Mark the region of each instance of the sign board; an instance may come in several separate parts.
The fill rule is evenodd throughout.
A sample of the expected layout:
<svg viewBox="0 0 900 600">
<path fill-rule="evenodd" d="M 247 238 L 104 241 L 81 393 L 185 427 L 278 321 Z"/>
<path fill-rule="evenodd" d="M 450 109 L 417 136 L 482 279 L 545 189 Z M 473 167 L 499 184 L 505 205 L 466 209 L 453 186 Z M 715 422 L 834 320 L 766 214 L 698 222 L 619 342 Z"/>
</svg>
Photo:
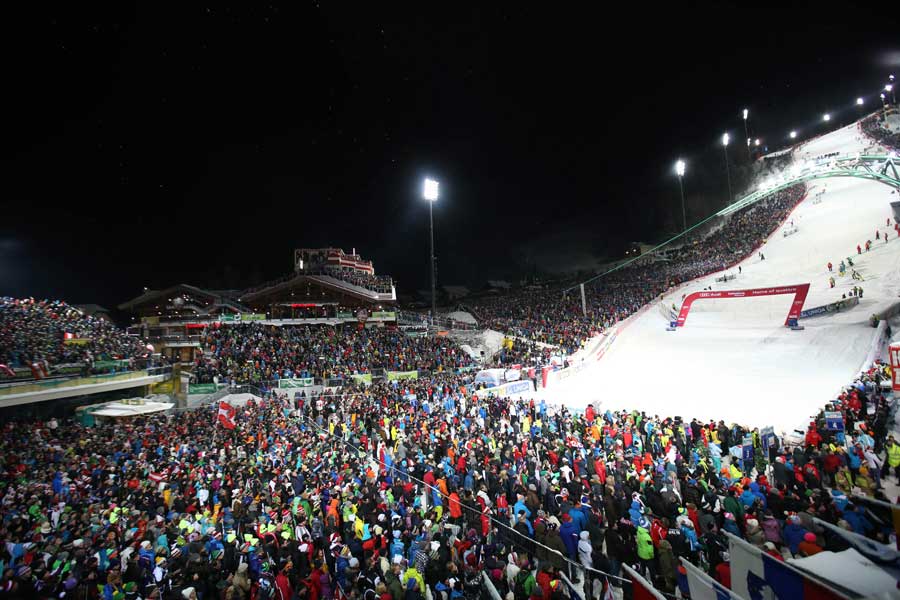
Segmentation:
<svg viewBox="0 0 900 600">
<path fill-rule="evenodd" d="M 900 392 L 900 343 L 891 343 L 889 347 L 889 357 L 892 370 L 892 377 L 893 379 L 892 384 L 894 393 Z"/>
<path fill-rule="evenodd" d="M 373 319 L 382 319 L 391 320 L 396 319 L 396 313 L 392 311 L 375 311 L 370 314 Z"/>
<path fill-rule="evenodd" d="M 826 429 L 830 431 L 844 431 L 844 422 L 842 414 L 839 412 L 826 412 L 824 413 L 826 424 Z"/>
<path fill-rule="evenodd" d="M 353 380 L 369 385 L 372 383 L 372 376 L 369 372 L 365 374 L 352 374 L 351 377 Z"/>
<path fill-rule="evenodd" d="M 314 385 L 314 378 L 285 378 L 279 380 L 279 388 L 295 388 L 308 387 Z"/>
<path fill-rule="evenodd" d="M 748 435 L 743 438 L 741 449 L 741 457 L 744 464 L 745 471 L 753 462 L 754 452 L 752 436 Z"/>
<path fill-rule="evenodd" d="M 768 449 L 772 447 L 775 443 L 775 438 L 774 429 L 771 425 L 760 429 L 760 434 L 761 444 L 764 449 Z"/>
</svg>

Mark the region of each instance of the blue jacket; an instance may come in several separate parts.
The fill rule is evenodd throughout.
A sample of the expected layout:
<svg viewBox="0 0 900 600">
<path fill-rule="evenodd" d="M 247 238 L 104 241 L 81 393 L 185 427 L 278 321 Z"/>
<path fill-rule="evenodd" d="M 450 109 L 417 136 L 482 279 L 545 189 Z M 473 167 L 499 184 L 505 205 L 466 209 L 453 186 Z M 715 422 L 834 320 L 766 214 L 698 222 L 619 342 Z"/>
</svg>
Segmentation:
<svg viewBox="0 0 900 600">
<path fill-rule="evenodd" d="M 798 524 L 787 523 L 783 530 L 783 535 L 785 543 L 788 545 L 792 553 L 797 554 L 799 543 L 803 541 L 803 537 L 807 532 L 807 530 Z"/>
<path fill-rule="evenodd" d="M 569 510 L 568 514 L 572 517 L 572 522 L 576 524 L 579 532 L 587 529 L 589 520 L 582 509 L 573 507 Z"/>
<path fill-rule="evenodd" d="M 640 504 L 637 500 L 633 501 L 629 510 L 629 517 L 632 522 L 637 526 L 637 524 L 640 520 L 641 517 Z"/>
<path fill-rule="evenodd" d="M 573 521 L 567 521 L 562 523 L 559 529 L 559 534 L 568 551 L 569 555 L 572 560 L 578 560 L 578 554 L 577 547 L 580 531 L 574 523 Z"/>
<path fill-rule="evenodd" d="M 846 511 L 842 517 L 852 526 L 854 532 L 865 536 L 873 527 L 871 523 L 859 507 L 854 511 Z"/>
</svg>

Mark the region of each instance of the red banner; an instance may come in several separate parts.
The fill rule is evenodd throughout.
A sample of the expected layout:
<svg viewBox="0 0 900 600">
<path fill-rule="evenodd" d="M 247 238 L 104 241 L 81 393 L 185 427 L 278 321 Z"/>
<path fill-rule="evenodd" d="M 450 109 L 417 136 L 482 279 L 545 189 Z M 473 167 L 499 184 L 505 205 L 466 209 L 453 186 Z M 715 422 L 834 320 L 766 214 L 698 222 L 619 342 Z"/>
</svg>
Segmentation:
<svg viewBox="0 0 900 600">
<path fill-rule="evenodd" d="M 784 323 L 786 327 L 792 319 L 798 319 L 808 294 L 810 283 L 785 286 L 739 290 L 713 291 L 703 291 L 690 294 L 686 297 L 679 312 L 676 325 L 680 327 L 684 325 L 693 303 L 698 300 L 707 299 L 741 298 L 793 294 L 794 299 Z"/>
<path fill-rule="evenodd" d="M 889 356 L 892 373 L 892 383 L 894 392 L 900 392 L 900 343 L 891 343 L 889 347 Z M 898 547 L 900 547 L 900 538 L 898 538 Z"/>
</svg>

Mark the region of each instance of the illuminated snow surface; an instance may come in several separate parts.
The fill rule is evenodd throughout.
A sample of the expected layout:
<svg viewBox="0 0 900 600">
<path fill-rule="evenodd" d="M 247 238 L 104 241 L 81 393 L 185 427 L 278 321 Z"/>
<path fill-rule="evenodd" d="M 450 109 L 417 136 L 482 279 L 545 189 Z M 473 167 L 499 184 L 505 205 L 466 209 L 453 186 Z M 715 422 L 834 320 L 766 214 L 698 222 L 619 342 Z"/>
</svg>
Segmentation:
<svg viewBox="0 0 900 600">
<path fill-rule="evenodd" d="M 843 313 L 802 320 L 805 331 L 793 331 L 783 326 L 793 296 L 695 302 L 684 327 L 672 332 L 666 331 L 667 321 L 655 304 L 624 323 L 606 355 L 578 374 L 544 391 L 547 401 L 581 409 L 590 402 L 601 409 L 639 409 L 655 415 L 742 423 L 753 426 L 774 426 L 777 433 L 805 426 L 811 416 L 857 376 L 876 332 L 868 323 L 871 315 L 900 300 L 900 240 L 885 220 L 891 216 L 890 201 L 899 199 L 888 186 L 848 177 L 810 181 L 808 196 L 789 217 L 800 231 L 783 238 L 784 223 L 763 246 L 764 262 L 755 254 L 739 264 L 744 272 L 728 284 L 714 283 L 720 272 L 684 285 L 664 298 L 665 304 L 681 306 L 681 296 L 711 286 L 713 290 L 754 288 L 806 283 L 812 284 L 805 308 L 817 307 L 841 299 L 855 285 L 861 285 L 865 293 L 859 305 Z M 802 159 L 836 151 L 849 155 L 869 147 L 853 125 L 817 139 L 800 150 Z M 863 282 L 837 276 L 837 265 L 851 255 Z M 855 247 L 871 238 L 873 250 L 858 257 Z M 836 287 L 829 289 L 827 262 L 833 262 Z M 888 243 L 874 238 L 876 229 L 890 234 Z M 820 203 L 815 203 L 816 193 L 826 188 Z"/>
</svg>

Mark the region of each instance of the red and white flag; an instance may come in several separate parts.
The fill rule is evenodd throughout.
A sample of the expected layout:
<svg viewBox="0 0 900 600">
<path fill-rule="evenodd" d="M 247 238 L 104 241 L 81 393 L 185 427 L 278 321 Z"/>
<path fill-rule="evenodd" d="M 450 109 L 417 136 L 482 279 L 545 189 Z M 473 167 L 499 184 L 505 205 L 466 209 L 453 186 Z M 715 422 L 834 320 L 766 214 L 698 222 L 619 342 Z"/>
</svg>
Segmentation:
<svg viewBox="0 0 900 600">
<path fill-rule="evenodd" d="M 222 401 L 219 405 L 218 413 L 217 417 L 222 426 L 229 430 L 234 429 L 236 425 L 235 420 L 236 409 L 226 402 Z"/>
<path fill-rule="evenodd" d="M 166 475 L 165 472 L 159 473 L 161 472 L 152 472 L 148 474 L 148 478 L 156 483 L 160 483 L 166 479 Z"/>
<path fill-rule="evenodd" d="M 76 338 L 74 334 L 69 332 L 65 332 L 64 335 L 64 340 L 68 340 Z"/>
</svg>

